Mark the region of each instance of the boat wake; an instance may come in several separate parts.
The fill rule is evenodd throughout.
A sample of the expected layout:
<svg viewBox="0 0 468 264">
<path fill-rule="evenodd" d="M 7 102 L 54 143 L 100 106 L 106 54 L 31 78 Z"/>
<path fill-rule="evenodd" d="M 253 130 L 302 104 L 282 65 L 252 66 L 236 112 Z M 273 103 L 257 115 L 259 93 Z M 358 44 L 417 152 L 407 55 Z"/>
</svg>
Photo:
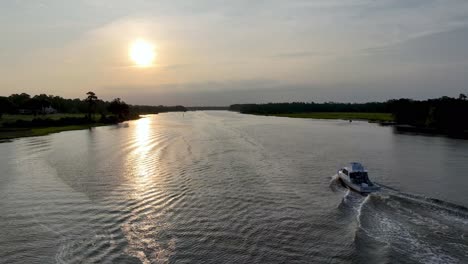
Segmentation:
<svg viewBox="0 0 468 264">
<path fill-rule="evenodd" d="M 334 192 L 343 192 L 343 193 L 347 191 L 348 189 L 348 188 L 344 186 L 341 182 L 341 181 L 338 176 L 336 174 L 331 177 L 330 185 L 330 189 Z"/>
<path fill-rule="evenodd" d="M 391 187 L 381 185 L 382 191 L 366 196 L 347 190 L 338 209 L 354 213 L 356 221 L 354 241 L 358 262 L 381 263 L 391 263 L 393 259 L 407 260 L 408 263 L 465 263 L 468 259 L 468 208 L 440 200 L 412 194 L 403 193 Z M 333 190 L 340 189 L 335 185 L 340 183 L 333 179 L 331 185 Z"/>
</svg>

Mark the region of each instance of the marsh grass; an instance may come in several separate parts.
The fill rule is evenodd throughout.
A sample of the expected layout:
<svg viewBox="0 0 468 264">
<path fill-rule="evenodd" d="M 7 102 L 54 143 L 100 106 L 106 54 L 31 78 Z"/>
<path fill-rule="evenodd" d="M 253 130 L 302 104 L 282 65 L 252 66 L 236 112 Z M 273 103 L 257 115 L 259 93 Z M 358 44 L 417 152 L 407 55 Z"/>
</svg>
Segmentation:
<svg viewBox="0 0 468 264">
<path fill-rule="evenodd" d="M 333 119 L 354 120 L 367 120 L 371 122 L 389 122 L 394 120 L 392 114 L 388 113 L 377 113 L 355 112 L 312 112 L 310 113 L 302 113 L 280 114 L 275 114 L 274 116 L 297 118 L 325 119 Z"/>
<path fill-rule="evenodd" d="M 109 125 L 105 124 L 96 123 L 91 125 L 78 125 L 64 126 L 56 127 L 34 128 L 13 128 L 15 129 L 7 128 L 0 128 L 0 142 L 11 139 L 25 137 L 42 136 L 54 133 L 57 133 L 67 131 L 78 130 L 89 129 L 95 127 Z"/>
<path fill-rule="evenodd" d="M 65 131 L 88 129 L 92 127 L 107 125 L 106 124 L 96 123 L 73 125 L 52 126 L 44 127 L 25 127 L 21 128 L 13 127 L 1 127 L 5 123 L 9 123 L 14 122 L 18 120 L 27 121 L 31 121 L 34 119 L 46 119 L 59 120 L 62 118 L 84 118 L 86 114 L 65 114 L 33 115 L 2 115 L 2 117 L 0 120 L 0 142 L 4 142 L 11 139 L 23 137 L 41 136 Z M 95 115 L 94 118 L 97 122 L 99 115 Z"/>
<path fill-rule="evenodd" d="M 29 121 L 30 121 L 36 118 L 39 119 L 49 119 L 58 120 L 62 118 L 70 117 L 75 118 L 81 118 L 85 117 L 85 114 L 57 114 L 39 115 L 33 116 L 35 115 L 16 115 L 4 114 L 0 119 L 0 125 L 4 123 L 14 122 L 18 120 Z"/>
</svg>

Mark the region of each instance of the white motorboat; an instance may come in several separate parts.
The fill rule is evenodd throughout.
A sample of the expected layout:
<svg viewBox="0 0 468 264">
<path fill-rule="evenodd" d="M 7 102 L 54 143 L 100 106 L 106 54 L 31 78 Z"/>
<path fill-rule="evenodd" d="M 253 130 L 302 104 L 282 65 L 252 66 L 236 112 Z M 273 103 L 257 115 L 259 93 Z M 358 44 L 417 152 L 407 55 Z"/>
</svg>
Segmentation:
<svg viewBox="0 0 468 264">
<path fill-rule="evenodd" d="M 355 162 L 351 162 L 348 166 L 344 167 L 338 171 L 338 176 L 341 181 L 349 188 L 355 191 L 365 194 L 371 193 L 380 190 L 380 187 L 371 182 L 368 177 L 368 171 L 364 169 L 363 165 L 359 163 Z"/>
</svg>

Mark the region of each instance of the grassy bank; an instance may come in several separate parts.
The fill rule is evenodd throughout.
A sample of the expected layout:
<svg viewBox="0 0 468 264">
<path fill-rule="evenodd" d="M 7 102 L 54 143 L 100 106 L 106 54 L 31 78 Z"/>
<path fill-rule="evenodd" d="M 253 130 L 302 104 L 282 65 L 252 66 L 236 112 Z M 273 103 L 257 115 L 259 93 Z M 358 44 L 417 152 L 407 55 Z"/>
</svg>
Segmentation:
<svg viewBox="0 0 468 264">
<path fill-rule="evenodd" d="M 81 118 L 85 117 L 85 114 L 59 114 L 39 115 L 35 115 L 37 116 L 31 115 L 16 115 L 4 114 L 0 119 L 0 126 L 4 123 L 13 122 L 19 120 L 30 121 L 36 118 L 59 120 L 59 119 L 68 117 L 73 118 Z"/>
<path fill-rule="evenodd" d="M 0 128 L 0 142 L 22 137 L 44 136 L 45 135 L 66 131 L 77 130 L 88 129 L 94 127 L 107 125 L 105 124 L 96 123 L 91 125 L 78 125 L 64 126 L 56 127 L 34 128 Z"/>
<path fill-rule="evenodd" d="M 0 142 L 7 141 L 16 138 L 38 136 L 40 136 L 66 131 L 88 129 L 94 127 L 109 125 L 109 123 L 99 123 L 97 114 L 94 118 L 94 122 L 87 123 L 67 124 L 62 124 L 54 126 L 45 126 L 29 127 L 29 124 L 25 127 L 15 127 L 3 126 L 3 124 L 15 122 L 19 120 L 28 122 L 34 119 L 44 119 L 59 120 L 63 118 L 75 118 L 79 119 L 85 117 L 85 114 L 53 114 L 44 116 L 38 115 L 39 116 L 28 115 L 3 115 L 0 121 Z"/>
<path fill-rule="evenodd" d="M 310 113 L 303 113 L 281 114 L 275 114 L 274 116 L 286 117 L 297 118 L 301 118 L 324 119 L 333 119 L 354 120 L 367 120 L 371 122 L 389 122 L 394 120 L 392 115 L 389 113 L 377 113 L 355 112 L 312 112 Z"/>
</svg>

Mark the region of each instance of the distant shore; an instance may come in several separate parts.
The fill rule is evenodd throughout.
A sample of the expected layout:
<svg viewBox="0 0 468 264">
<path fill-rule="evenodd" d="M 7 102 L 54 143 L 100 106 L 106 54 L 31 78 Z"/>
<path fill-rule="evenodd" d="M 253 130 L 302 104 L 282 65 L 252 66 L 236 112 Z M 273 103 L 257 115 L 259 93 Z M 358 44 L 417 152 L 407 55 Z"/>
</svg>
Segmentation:
<svg viewBox="0 0 468 264">
<path fill-rule="evenodd" d="M 445 96 L 438 98 L 423 100 L 416 100 L 404 98 L 388 100 L 385 102 L 350 103 L 330 102 L 319 103 L 311 102 L 290 102 L 274 103 L 252 104 L 234 104 L 230 106 L 229 110 L 245 114 L 253 114 L 260 115 L 299 118 L 332 119 L 355 120 L 367 120 L 385 126 L 393 126 L 396 133 L 406 133 L 436 135 L 442 135 L 451 137 L 468 139 L 468 123 L 466 117 L 468 114 L 468 97 L 464 94 L 459 94 L 458 98 Z"/>
<path fill-rule="evenodd" d="M 109 125 L 113 125 L 130 120 L 140 119 L 140 115 L 149 114 L 156 114 L 166 112 L 184 112 L 188 109 L 180 105 L 173 106 L 129 105 L 119 98 L 116 98 L 111 101 L 105 101 L 101 99 L 94 92 L 88 91 L 84 99 L 67 99 L 60 96 L 41 94 L 32 96 L 26 93 L 15 93 L 8 96 L 0 96 L 0 142 L 10 141 L 11 139 L 23 137 L 40 136 L 65 131 L 87 129 L 94 127 Z"/>
<path fill-rule="evenodd" d="M 301 113 L 279 114 L 269 114 L 269 116 L 274 116 L 295 118 L 299 118 L 322 119 L 332 119 L 353 120 L 366 120 L 370 122 L 393 122 L 393 118 L 392 114 L 388 113 L 378 113 L 356 112 L 311 112 L 309 113 Z"/>
<path fill-rule="evenodd" d="M 376 123 L 383 126 L 392 126 L 396 133 L 409 134 L 429 135 L 436 136 L 447 136 L 453 138 L 464 139 L 468 139 L 468 131 L 450 131 L 431 128 L 401 124 L 398 124 L 391 113 L 378 113 L 356 112 L 312 112 L 308 113 L 301 113 L 279 114 L 253 114 L 256 115 L 272 116 L 293 118 L 316 119 L 354 120 L 367 121 L 371 123 Z"/>
<path fill-rule="evenodd" d="M 377 123 L 383 126 L 392 126 L 396 133 L 441 136 L 447 136 L 453 138 L 464 139 L 468 139 L 468 131 L 450 131 L 431 128 L 400 124 L 396 123 L 391 113 L 377 113 L 355 112 L 313 112 L 311 113 L 303 113 L 281 114 L 269 114 L 265 116 L 273 116 L 294 118 L 317 119 L 328 119 L 351 120 L 358 120 L 367 121 L 371 123 Z"/>
</svg>

